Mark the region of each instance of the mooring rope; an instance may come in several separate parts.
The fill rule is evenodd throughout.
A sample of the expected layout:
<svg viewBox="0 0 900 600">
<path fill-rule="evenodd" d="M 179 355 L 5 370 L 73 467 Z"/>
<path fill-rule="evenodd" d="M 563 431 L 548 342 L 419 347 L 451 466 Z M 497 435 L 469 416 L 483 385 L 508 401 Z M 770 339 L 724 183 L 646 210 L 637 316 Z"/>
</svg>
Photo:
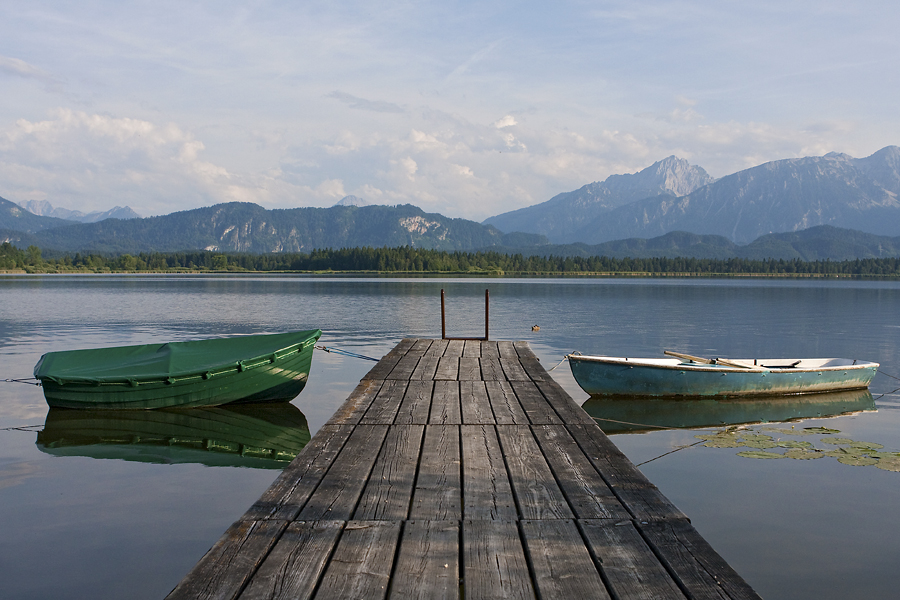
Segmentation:
<svg viewBox="0 0 900 600">
<path fill-rule="evenodd" d="M 379 359 L 367 356 L 337 348 L 331 347 L 327 347 L 323 345 L 316 345 L 315 349 L 321 350 L 326 352 L 331 353 L 357 358 L 378 362 Z"/>
<path fill-rule="evenodd" d="M 562 360 L 553 367 L 549 369 L 548 370 L 549 373 L 558 367 L 564 362 L 567 360 L 569 355 L 565 355 Z"/>
<path fill-rule="evenodd" d="M 31 377 L 32 378 L 23 378 L 15 379 L 11 378 L 3 379 L 2 382 L 9 383 L 20 383 L 24 384 L 37 386 L 41 386 L 41 382 L 35 378 Z"/>
<path fill-rule="evenodd" d="M 43 427 L 45 425 L 41 424 L 42 425 L 31 425 L 8 427 L 0 429 L 0 431 L 18 431 L 33 432 Z"/>
<path fill-rule="evenodd" d="M 900 381 L 900 377 L 897 377 L 884 372 L 880 369 L 878 369 L 877 372 L 884 375 L 894 379 Z"/>
</svg>

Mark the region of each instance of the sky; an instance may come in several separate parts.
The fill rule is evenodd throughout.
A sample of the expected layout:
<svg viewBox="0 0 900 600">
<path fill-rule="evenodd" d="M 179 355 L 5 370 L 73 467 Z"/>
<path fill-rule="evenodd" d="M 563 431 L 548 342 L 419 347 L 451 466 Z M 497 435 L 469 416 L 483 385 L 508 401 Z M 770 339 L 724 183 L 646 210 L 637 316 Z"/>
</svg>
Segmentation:
<svg viewBox="0 0 900 600">
<path fill-rule="evenodd" d="M 128 205 L 145 217 L 232 201 L 254 202 L 270 209 L 332 205 L 348 194 L 376 204 L 414 204 L 429 212 L 477 220 L 544 201 L 610 175 L 636 172 L 674 153 L 718 177 L 768 161 L 837 152 L 863 157 L 900 141 L 900 4 L 894 0 L 808 0 L 778 1 L 686 0 L 514 2 L 482 0 L 478 2 L 231 1 L 7 0 L 0 4 L 0 196 L 12 201 L 47 200 L 54 206 L 87 212 Z"/>
</svg>

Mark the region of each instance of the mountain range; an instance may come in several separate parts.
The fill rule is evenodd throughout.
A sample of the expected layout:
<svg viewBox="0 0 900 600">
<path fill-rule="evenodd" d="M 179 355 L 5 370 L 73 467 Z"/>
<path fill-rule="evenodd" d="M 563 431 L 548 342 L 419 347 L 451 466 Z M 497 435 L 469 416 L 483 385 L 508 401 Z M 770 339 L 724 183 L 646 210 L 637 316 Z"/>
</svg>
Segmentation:
<svg viewBox="0 0 900 600">
<path fill-rule="evenodd" d="M 412 205 L 388 206 L 334 206 L 330 208 L 303 208 L 268 210 L 253 203 L 228 203 L 161 216 L 127 220 L 109 219 L 95 223 L 75 224 L 29 214 L 9 201 L 0 198 L 0 242 L 7 241 L 18 246 L 36 245 L 42 248 L 66 252 L 130 253 L 158 251 L 204 250 L 259 253 L 280 252 L 306 252 L 319 248 L 407 246 L 445 250 L 467 250 L 498 245 L 519 247 L 547 244 L 547 238 L 538 234 L 503 233 L 495 228 L 464 219 L 456 219 L 433 213 L 427 213 Z"/>
<path fill-rule="evenodd" d="M 71 210 L 59 207 L 53 207 L 47 200 L 32 200 L 18 204 L 33 214 L 40 216 L 47 216 L 84 223 L 91 223 L 101 221 L 109 218 L 124 219 L 141 218 L 139 214 L 129 207 L 124 207 L 116 206 L 112 209 L 105 211 L 98 211 L 87 213 L 75 210 Z"/>
<path fill-rule="evenodd" d="M 888 146 L 866 158 L 857 159 L 845 154 L 831 153 L 824 156 L 773 161 L 714 180 L 701 168 L 673 156 L 634 174 L 612 176 L 536 205 L 490 217 L 483 222 L 505 231 L 514 230 L 544 234 L 554 243 L 598 243 L 626 238 L 653 238 L 675 230 L 723 236 L 736 243 L 745 244 L 769 233 L 798 231 L 821 225 L 832 225 L 887 236 L 900 235 L 900 147 Z"/>
<path fill-rule="evenodd" d="M 831 259 L 898 256 L 900 228 L 900 148 L 891 145 L 862 160 L 841 154 L 774 161 L 715 180 L 703 169 L 673 155 L 634 174 L 615 175 L 556 196 L 543 203 L 492 217 L 481 223 L 426 212 L 412 205 L 386 206 L 370 205 L 363 199 L 348 195 L 331 208 L 300 208 L 269 210 L 252 203 L 229 203 L 146 218 L 134 218 L 131 208 L 116 208 L 103 214 L 122 217 L 83 223 L 37 214 L 0 197 L 0 239 L 22 247 L 33 244 L 47 251 L 118 253 L 196 250 L 231 252 L 306 252 L 319 248 L 406 246 L 442 250 L 486 249 L 548 255 L 666 256 Z M 73 217 L 74 211 L 60 212 L 48 203 L 25 203 L 36 212 Z"/>
</svg>

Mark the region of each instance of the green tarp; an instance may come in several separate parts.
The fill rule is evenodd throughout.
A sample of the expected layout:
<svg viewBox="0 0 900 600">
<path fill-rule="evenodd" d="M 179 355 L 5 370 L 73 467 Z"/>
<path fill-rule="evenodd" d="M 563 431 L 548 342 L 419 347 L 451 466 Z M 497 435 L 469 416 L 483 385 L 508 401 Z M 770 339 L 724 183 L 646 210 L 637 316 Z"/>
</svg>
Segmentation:
<svg viewBox="0 0 900 600">
<path fill-rule="evenodd" d="M 314 344 L 321 334 L 321 329 L 277 334 L 243 336 L 192 341 L 55 352 L 44 354 L 33 370 L 37 379 L 53 381 L 58 384 L 73 383 L 87 383 L 91 384 L 158 381 L 211 374 L 238 367 L 243 364 L 249 365 Z"/>
</svg>

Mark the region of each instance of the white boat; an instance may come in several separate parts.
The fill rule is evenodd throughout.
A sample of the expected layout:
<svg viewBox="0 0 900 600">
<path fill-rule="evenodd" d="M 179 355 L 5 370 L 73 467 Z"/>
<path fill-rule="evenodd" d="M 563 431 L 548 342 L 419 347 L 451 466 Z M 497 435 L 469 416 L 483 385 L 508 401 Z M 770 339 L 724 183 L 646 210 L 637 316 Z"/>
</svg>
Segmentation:
<svg viewBox="0 0 900 600">
<path fill-rule="evenodd" d="M 667 351 L 672 358 L 641 358 L 598 356 L 571 354 L 567 357 L 574 377 L 583 390 L 593 396 L 603 395 L 671 397 L 777 395 L 813 393 L 867 388 L 879 367 L 879 363 L 840 358 L 782 359 L 709 359 Z"/>
</svg>

